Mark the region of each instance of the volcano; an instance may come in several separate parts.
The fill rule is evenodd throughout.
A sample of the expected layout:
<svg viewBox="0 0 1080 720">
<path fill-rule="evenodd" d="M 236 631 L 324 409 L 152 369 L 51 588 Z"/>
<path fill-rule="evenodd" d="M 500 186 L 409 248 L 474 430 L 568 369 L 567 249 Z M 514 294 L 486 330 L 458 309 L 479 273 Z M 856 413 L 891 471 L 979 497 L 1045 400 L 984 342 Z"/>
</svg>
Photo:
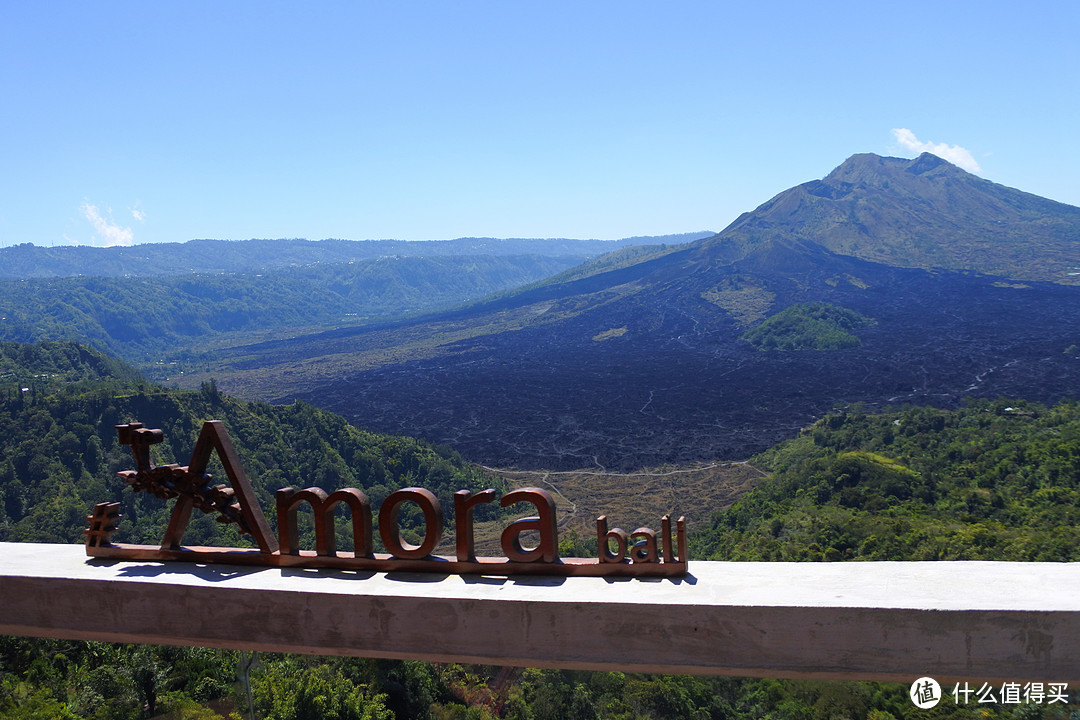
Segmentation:
<svg viewBox="0 0 1080 720">
<path fill-rule="evenodd" d="M 472 461 L 497 466 L 624 469 L 708 460 L 740 460 L 783 440 L 835 407 L 859 403 L 871 409 L 907 403 L 954 406 L 968 397 L 1008 396 L 1046 402 L 1075 397 L 1080 386 L 1080 286 L 1080 209 L 979 179 L 931 154 L 911 160 L 855 154 L 825 178 L 787 189 L 717 235 L 679 246 L 616 251 L 540 284 L 454 311 L 393 324 L 343 329 L 233 349 L 217 382 L 222 388 L 279 402 L 305 400 L 374 430 L 418 436 L 448 445 Z M 839 327 L 850 317 L 862 318 L 857 327 Z M 820 342 L 843 335 L 845 343 Z"/>
</svg>

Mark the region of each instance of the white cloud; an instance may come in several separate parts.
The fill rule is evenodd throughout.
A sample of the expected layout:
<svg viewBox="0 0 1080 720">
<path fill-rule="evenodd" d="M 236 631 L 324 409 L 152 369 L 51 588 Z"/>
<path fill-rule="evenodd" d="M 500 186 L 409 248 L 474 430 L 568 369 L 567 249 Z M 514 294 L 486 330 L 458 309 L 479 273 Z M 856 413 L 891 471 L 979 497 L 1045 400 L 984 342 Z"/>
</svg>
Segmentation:
<svg viewBox="0 0 1080 720">
<path fill-rule="evenodd" d="M 104 218 L 99 212 L 97 207 L 85 201 L 79 209 L 94 228 L 98 236 L 103 240 L 106 247 L 117 246 L 129 246 L 133 244 L 133 232 L 130 227 L 121 227 L 112 221 L 110 211 L 108 219 Z"/>
<path fill-rule="evenodd" d="M 891 130 L 894 136 L 899 144 L 906 150 L 917 153 L 929 152 L 958 166 L 972 173 L 981 173 L 981 168 L 967 149 L 959 146 L 942 143 L 925 142 L 919 141 L 911 130 L 904 128 Z"/>
<path fill-rule="evenodd" d="M 132 215 L 136 220 L 140 222 L 144 222 L 146 217 L 145 212 L 136 208 L 129 208 Z"/>
</svg>

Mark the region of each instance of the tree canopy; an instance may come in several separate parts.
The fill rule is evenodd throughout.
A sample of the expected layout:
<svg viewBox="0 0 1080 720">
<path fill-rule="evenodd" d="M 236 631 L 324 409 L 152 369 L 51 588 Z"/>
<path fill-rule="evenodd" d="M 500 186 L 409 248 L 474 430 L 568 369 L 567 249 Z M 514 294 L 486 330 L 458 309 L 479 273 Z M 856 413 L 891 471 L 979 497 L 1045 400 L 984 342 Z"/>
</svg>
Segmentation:
<svg viewBox="0 0 1080 720">
<path fill-rule="evenodd" d="M 875 324 L 873 320 L 852 310 L 821 302 L 792 305 L 766 319 L 742 335 L 741 339 L 749 342 L 760 350 L 770 351 L 815 350 L 835 350 L 857 347 L 862 343 L 853 331 Z"/>
</svg>

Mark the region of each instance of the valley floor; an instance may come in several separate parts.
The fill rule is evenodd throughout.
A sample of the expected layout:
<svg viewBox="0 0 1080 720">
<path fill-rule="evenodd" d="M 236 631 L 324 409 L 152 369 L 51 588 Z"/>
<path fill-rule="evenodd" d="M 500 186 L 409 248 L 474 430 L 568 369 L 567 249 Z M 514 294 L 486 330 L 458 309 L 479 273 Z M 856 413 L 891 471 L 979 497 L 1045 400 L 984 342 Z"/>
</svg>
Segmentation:
<svg viewBox="0 0 1080 720">
<path fill-rule="evenodd" d="M 639 527 L 659 528 L 662 515 L 686 516 L 691 538 L 695 526 L 703 526 L 712 514 L 729 506 L 768 475 L 746 462 L 717 462 L 682 466 L 667 466 L 626 473 L 585 470 L 562 471 L 501 469 L 488 467 L 484 469 L 505 479 L 510 487 L 539 487 L 551 493 L 557 504 L 560 538 L 578 542 L 595 537 L 597 516 L 606 515 L 611 524 L 631 532 Z M 475 532 L 477 552 L 482 555 L 502 555 L 499 543 L 504 520 L 477 524 Z"/>
</svg>

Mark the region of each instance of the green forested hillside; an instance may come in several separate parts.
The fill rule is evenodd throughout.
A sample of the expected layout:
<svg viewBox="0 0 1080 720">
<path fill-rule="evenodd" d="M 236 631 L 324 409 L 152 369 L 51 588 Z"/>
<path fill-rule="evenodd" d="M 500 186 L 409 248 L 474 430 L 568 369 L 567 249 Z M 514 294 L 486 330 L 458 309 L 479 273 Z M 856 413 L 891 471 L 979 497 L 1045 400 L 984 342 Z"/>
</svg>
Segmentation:
<svg viewBox="0 0 1080 720">
<path fill-rule="evenodd" d="M 203 420 L 221 419 L 231 436 L 271 523 L 273 491 L 284 486 L 364 489 L 376 507 L 392 490 L 417 484 L 434 491 L 452 516 L 452 492 L 464 488 L 477 489 L 493 481 L 449 451 L 409 438 L 376 435 L 350 425 L 339 417 L 299 403 L 281 406 L 244 402 L 221 395 L 211 383 L 199 391 L 180 392 L 129 379 L 136 373 L 97 352 L 71 343 L 49 343 L 38 346 L 0 345 L 0 359 L 9 374 L 70 377 L 88 367 L 113 368 L 116 376 L 29 388 L 12 380 L 0 386 L 0 541 L 81 542 L 86 515 L 95 502 L 121 501 L 123 517 L 116 541 L 156 544 L 170 512 L 161 500 L 125 489 L 115 471 L 134 467 L 129 449 L 118 445 L 114 425 L 136 420 L 165 432 L 165 442 L 152 448 L 155 463 L 187 462 Z M 193 517 L 184 541 L 190 544 L 237 544 L 233 528 L 216 523 L 211 516 Z M 422 520 L 402 514 L 404 535 Z M 225 480 L 216 460 L 210 471 Z M 492 510 L 483 507 L 478 517 Z"/>
<path fill-rule="evenodd" d="M 703 557 L 739 560 L 963 560 L 1080 561 L 1080 404 L 1068 402 L 1049 407 L 1017 401 L 972 401 L 967 407 L 953 411 L 919 407 L 870 416 L 855 409 L 826 416 L 796 439 L 784 442 L 754 459 L 755 465 L 772 470 L 774 476 L 728 509 L 715 516 L 711 527 L 694 533 Z"/>
<path fill-rule="evenodd" d="M 393 257 L 270 271 L 264 274 L 208 274 L 162 277 L 80 277 L 0 281 L 0 340 L 28 343 L 46 340 L 77 340 L 141 363 L 147 356 L 198 345 L 227 333 L 265 331 L 285 328 L 351 324 L 454 305 L 543 278 L 576 264 L 581 258 L 526 256 L 456 256 L 452 257 Z"/>
<path fill-rule="evenodd" d="M 43 392 L 74 383 L 91 383 L 105 380 L 134 381 L 141 379 L 139 373 L 132 367 L 114 358 L 80 344 L 68 341 L 49 341 L 33 344 L 10 342 L 0 342 L 0 384 L 9 385 L 14 384 L 33 392 Z"/>
</svg>

